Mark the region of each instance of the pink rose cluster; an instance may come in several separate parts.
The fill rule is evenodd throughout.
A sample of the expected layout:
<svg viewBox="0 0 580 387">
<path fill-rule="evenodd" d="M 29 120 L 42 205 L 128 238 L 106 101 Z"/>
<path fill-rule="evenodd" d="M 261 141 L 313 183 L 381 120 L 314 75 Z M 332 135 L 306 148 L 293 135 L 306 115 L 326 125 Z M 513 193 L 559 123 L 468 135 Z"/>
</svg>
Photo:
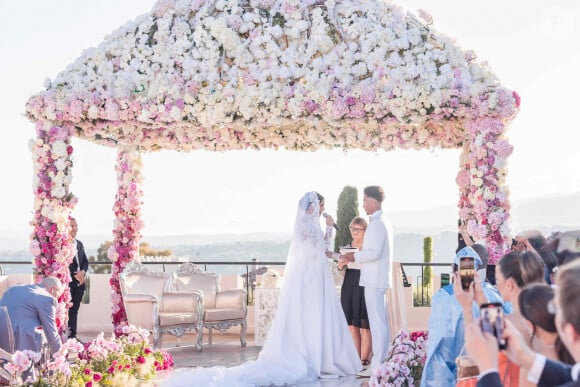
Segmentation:
<svg viewBox="0 0 580 387">
<path fill-rule="evenodd" d="M 119 275 L 129 263 L 138 258 L 139 250 L 140 232 L 143 227 L 143 223 L 141 219 L 142 191 L 141 157 L 137 150 L 121 148 L 118 151 L 117 167 L 116 165 L 118 189 L 113 209 L 116 217 L 113 242 L 108 252 L 108 256 L 113 263 L 110 281 L 111 289 L 111 300 L 113 305 L 112 318 L 116 333 L 120 333 L 127 321 L 126 314 L 123 303 L 119 280 Z"/>
<path fill-rule="evenodd" d="M 485 117 L 466 122 L 467 131 L 472 137 L 469 149 L 463 151 L 467 153 L 468 161 L 458 173 L 457 182 L 461 191 L 461 196 L 459 201 L 460 213 L 460 218 L 468 220 L 467 225 L 467 231 L 476 240 L 485 240 L 490 256 L 489 263 L 494 264 L 509 250 L 508 243 L 511 237 L 508 225 L 510 206 L 505 178 L 507 171 L 507 158 L 511 155 L 513 148 L 503 136 L 505 124 L 500 118 Z"/>
<path fill-rule="evenodd" d="M 31 141 L 30 147 L 33 154 L 34 180 L 33 184 L 34 202 L 34 214 L 31 223 L 33 230 L 30 237 L 30 252 L 34 256 L 35 266 L 35 275 L 37 280 L 46 276 L 56 276 L 65 285 L 70 282 L 70 275 L 68 267 L 75 253 L 76 246 L 70 238 L 69 218 L 73 208 L 78 200 L 69 191 L 72 163 L 71 156 L 74 150 L 70 144 L 71 126 L 67 124 L 60 126 L 50 122 L 39 121 L 36 126 L 37 137 L 36 141 Z M 65 330 L 68 317 L 66 305 L 70 302 L 70 294 L 68 287 L 64 285 L 64 291 L 59 300 L 56 318 L 61 332 Z"/>
</svg>

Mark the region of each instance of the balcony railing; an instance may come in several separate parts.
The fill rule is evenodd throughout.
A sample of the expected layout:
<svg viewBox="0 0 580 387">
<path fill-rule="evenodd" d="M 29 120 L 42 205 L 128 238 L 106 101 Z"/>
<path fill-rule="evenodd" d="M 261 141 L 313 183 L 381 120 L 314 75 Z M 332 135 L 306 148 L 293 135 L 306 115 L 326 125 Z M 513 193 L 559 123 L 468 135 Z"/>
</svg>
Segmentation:
<svg viewBox="0 0 580 387">
<path fill-rule="evenodd" d="M 253 259 L 248 261 L 224 261 L 220 260 L 210 261 L 199 261 L 191 260 L 190 262 L 203 267 L 206 272 L 209 266 L 242 267 L 246 274 L 239 274 L 244 280 L 244 286 L 247 292 L 247 301 L 250 306 L 254 301 L 254 292 L 256 284 L 256 275 L 262 274 L 265 270 L 262 268 L 269 266 L 285 266 L 285 262 L 277 261 L 260 261 Z M 414 286 L 408 281 L 407 270 L 411 269 L 414 273 L 416 268 L 420 268 L 420 273 L 414 277 L 414 284 L 417 291 L 417 301 L 414 306 L 429 306 L 430 292 L 430 287 L 422 286 L 424 275 L 425 267 L 444 268 L 450 268 L 450 264 L 442 263 L 406 262 L 401 262 L 401 273 L 404 286 L 407 287 Z M 185 260 L 152 260 L 144 259 L 141 263 L 156 267 L 165 272 L 174 272 L 176 269 L 176 265 L 182 264 Z M 4 267 L 26 265 L 33 265 L 32 261 L 14 260 L 4 260 L 0 259 L 0 275 L 8 274 L 11 270 L 4 270 Z M 110 273 L 111 261 L 90 261 L 90 271 L 98 270 L 102 274 Z M 90 284 L 86 293 L 86 297 L 90 297 Z"/>
</svg>

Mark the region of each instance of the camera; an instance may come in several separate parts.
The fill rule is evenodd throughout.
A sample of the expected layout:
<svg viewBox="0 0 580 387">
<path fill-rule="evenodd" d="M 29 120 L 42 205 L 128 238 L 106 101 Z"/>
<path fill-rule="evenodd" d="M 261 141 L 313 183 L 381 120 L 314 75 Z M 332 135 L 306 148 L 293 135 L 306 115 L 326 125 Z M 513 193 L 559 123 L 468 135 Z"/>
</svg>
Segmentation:
<svg viewBox="0 0 580 387">
<path fill-rule="evenodd" d="M 461 281 L 461 285 L 464 290 L 468 290 L 471 284 L 474 280 L 475 270 L 475 261 L 473 257 L 461 257 L 459 263 L 459 272 Z"/>
<path fill-rule="evenodd" d="M 503 331 L 505 327 L 505 318 L 502 304 L 497 302 L 492 303 L 485 303 L 480 306 L 481 320 L 481 328 L 483 332 L 487 332 L 495 336 L 500 350 L 504 349 L 508 346 L 506 340 L 502 338 Z"/>
</svg>

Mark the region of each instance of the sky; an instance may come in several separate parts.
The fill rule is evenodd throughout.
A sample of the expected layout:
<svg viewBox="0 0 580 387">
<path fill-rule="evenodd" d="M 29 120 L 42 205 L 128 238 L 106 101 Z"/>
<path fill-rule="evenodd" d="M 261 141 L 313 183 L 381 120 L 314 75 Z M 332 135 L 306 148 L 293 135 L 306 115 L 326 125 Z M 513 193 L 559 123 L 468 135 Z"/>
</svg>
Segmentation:
<svg viewBox="0 0 580 387">
<path fill-rule="evenodd" d="M 459 159 L 459 151 L 434 149 L 421 151 L 365 152 L 322 151 L 311 153 L 266 150 L 213 153 L 201 151 L 186 153 L 163 151 L 144 155 L 144 235 L 243 233 L 250 232 L 290 232 L 297 201 L 305 191 L 317 190 L 325 196 L 328 212 L 334 216 L 338 196 L 345 185 L 354 185 L 361 193 L 365 185 L 381 184 L 386 192 L 385 211 L 397 212 L 455 205 L 459 196 L 455 180 Z M 436 31 L 455 37 L 462 48 L 474 50 L 480 60 L 486 60 L 505 86 L 517 91 L 522 97 L 521 111 L 508 130 L 508 136 L 515 149 L 509 163 L 508 180 L 512 202 L 516 203 L 534 198 L 580 192 L 580 130 L 577 116 L 580 84 L 580 2 L 573 0 L 510 1 L 491 0 L 483 2 L 452 0 L 403 0 L 396 3 L 412 11 L 423 9 L 432 15 Z M 52 79 L 87 48 L 97 46 L 108 33 L 152 8 L 153 0 L 102 0 L 0 1 L 0 85 L 0 134 L 0 235 L 25 240 L 31 230 L 29 223 L 32 216 L 32 162 L 27 143 L 34 135 L 34 125 L 23 116 L 25 100 L 42 89 L 47 76 Z M 72 191 L 80 199 L 74 214 L 79 222 L 79 236 L 94 234 L 111 234 L 113 219 L 112 209 L 116 187 L 114 150 L 73 138 L 74 160 Z M 457 212 L 449 211 L 442 223 L 453 223 Z"/>
</svg>

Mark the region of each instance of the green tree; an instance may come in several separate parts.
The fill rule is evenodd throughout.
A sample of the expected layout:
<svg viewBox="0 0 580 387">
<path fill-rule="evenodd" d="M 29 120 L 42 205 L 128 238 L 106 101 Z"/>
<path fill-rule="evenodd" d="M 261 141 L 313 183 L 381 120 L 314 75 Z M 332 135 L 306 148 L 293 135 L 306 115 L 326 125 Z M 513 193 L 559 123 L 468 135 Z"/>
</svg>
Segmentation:
<svg viewBox="0 0 580 387">
<path fill-rule="evenodd" d="M 349 230 L 349 225 L 353 218 L 358 216 L 358 192 L 356 188 L 352 186 L 345 186 L 339 196 L 338 200 L 336 225 L 338 225 L 341 230 L 336 232 L 334 251 L 338 252 L 340 247 L 348 244 L 352 242 L 352 239 Z"/>
<path fill-rule="evenodd" d="M 107 255 L 108 250 L 113 243 L 110 241 L 105 241 L 98 247 L 96 256 L 91 256 L 88 258 L 90 262 L 94 262 L 98 261 L 103 262 L 110 262 L 110 261 Z M 111 274 L 111 264 L 91 264 L 90 265 L 91 272 L 99 274 Z"/>
<path fill-rule="evenodd" d="M 433 258 L 433 238 L 429 236 L 424 238 L 424 244 L 423 248 L 424 256 L 424 263 L 431 263 Z M 432 267 L 428 266 L 424 268 L 423 275 L 423 286 L 431 288 L 432 274 Z"/>
<path fill-rule="evenodd" d="M 141 242 L 139 249 L 139 256 L 170 256 L 174 253 L 169 249 L 163 250 L 158 250 L 151 248 L 149 244 L 145 242 Z M 97 256 L 89 256 L 89 262 L 94 262 L 98 261 L 105 262 L 110 262 L 107 254 L 109 249 L 112 243 L 111 241 L 106 241 L 101 244 L 97 250 Z M 111 274 L 111 264 L 92 264 L 90 265 L 92 273 L 105 274 Z"/>
<path fill-rule="evenodd" d="M 142 242 L 140 243 L 139 252 L 139 256 L 170 256 L 174 253 L 169 249 L 163 250 L 158 250 L 151 248 L 149 244 L 146 242 Z"/>
</svg>

